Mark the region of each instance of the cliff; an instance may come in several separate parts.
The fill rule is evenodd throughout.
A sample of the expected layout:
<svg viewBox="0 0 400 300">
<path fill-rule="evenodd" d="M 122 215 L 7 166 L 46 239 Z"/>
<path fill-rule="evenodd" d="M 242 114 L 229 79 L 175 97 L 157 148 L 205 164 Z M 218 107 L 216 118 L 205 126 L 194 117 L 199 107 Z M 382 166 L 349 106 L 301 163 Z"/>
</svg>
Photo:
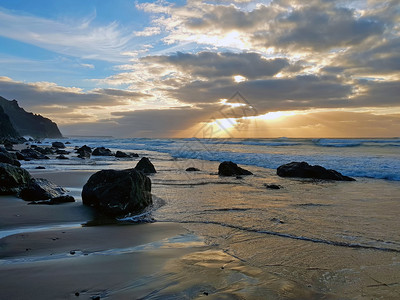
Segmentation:
<svg viewBox="0 0 400 300">
<path fill-rule="evenodd" d="M 0 105 L 3 109 L 5 113 L 9 118 L 13 127 L 20 135 L 25 136 L 31 136 L 35 138 L 61 138 L 62 135 L 58 128 L 57 124 L 53 122 L 49 119 L 42 116 L 27 112 L 19 106 L 17 101 L 15 100 L 10 101 L 0 96 Z"/>
<path fill-rule="evenodd" d="M 20 136 L 19 135 L 13 126 L 7 114 L 5 114 L 3 109 L 0 105 L 0 140 L 4 139 L 13 138 L 17 138 Z"/>
</svg>

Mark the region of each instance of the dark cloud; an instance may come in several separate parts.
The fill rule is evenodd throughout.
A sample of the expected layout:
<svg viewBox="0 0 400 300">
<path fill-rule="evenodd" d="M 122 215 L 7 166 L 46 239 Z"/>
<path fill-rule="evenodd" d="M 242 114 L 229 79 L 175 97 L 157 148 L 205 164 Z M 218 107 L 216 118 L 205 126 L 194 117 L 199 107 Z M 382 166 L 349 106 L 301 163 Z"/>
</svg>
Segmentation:
<svg viewBox="0 0 400 300">
<path fill-rule="evenodd" d="M 227 80 L 201 81 L 196 81 L 188 84 L 178 89 L 170 91 L 170 94 L 180 100 L 189 103 L 208 103 L 216 102 L 220 99 L 228 98 L 238 90 L 256 109 L 261 111 L 266 110 L 297 109 L 325 107 L 332 107 L 351 106 L 351 102 L 347 100 L 352 94 L 354 88 L 335 77 L 323 76 L 325 77 L 311 76 L 297 76 L 292 78 L 259 80 L 248 81 L 237 84 Z"/>
<path fill-rule="evenodd" d="M 215 110 L 210 107 L 200 109 L 187 107 L 157 110 L 142 110 L 127 112 L 119 112 L 111 113 L 116 119 L 104 120 L 95 124 L 93 123 L 80 123 L 62 126 L 62 130 L 67 133 L 65 134 L 79 132 L 76 134 L 93 134 L 101 132 L 102 135 L 120 136 L 129 137 L 133 136 L 140 137 L 165 137 L 178 136 L 186 129 L 201 122 L 211 119 Z"/>
<path fill-rule="evenodd" d="M 278 58 L 272 59 L 265 59 L 260 54 L 254 53 L 233 53 L 227 52 L 223 53 L 207 52 L 202 52 L 195 54 L 191 54 L 179 52 L 175 54 L 167 56 L 148 56 L 142 59 L 143 61 L 165 65 L 172 65 L 184 72 L 190 73 L 191 75 L 196 76 L 206 77 L 210 79 L 217 77 L 241 75 L 250 79 L 267 76 L 272 76 L 278 73 L 284 68 L 289 66 L 289 63 L 287 59 Z"/>
<path fill-rule="evenodd" d="M 338 8 L 334 6 L 330 7 L 329 11 L 316 6 L 302 8 L 294 11 L 285 17 L 281 18 L 275 25 L 275 33 L 280 33 L 275 39 L 278 45 L 282 46 L 295 45 L 296 47 L 307 48 L 314 50 L 322 50 L 359 44 L 366 39 L 372 36 L 382 34 L 384 30 L 384 23 L 378 20 L 371 18 L 356 18 L 354 11 L 346 8 Z M 279 30 L 281 26 L 285 30 Z"/>
<path fill-rule="evenodd" d="M 0 80 L 0 87 L 1 95 L 7 99 L 15 99 L 19 101 L 24 108 L 29 109 L 35 107 L 57 105 L 68 107 L 92 106 L 96 105 L 105 106 L 111 106 L 128 104 L 126 100 L 138 100 L 146 95 L 140 93 L 110 89 L 99 89 L 84 93 L 79 89 L 58 86 L 54 84 L 41 82 L 35 83 L 27 83 L 14 81 L 3 76 Z"/>
</svg>

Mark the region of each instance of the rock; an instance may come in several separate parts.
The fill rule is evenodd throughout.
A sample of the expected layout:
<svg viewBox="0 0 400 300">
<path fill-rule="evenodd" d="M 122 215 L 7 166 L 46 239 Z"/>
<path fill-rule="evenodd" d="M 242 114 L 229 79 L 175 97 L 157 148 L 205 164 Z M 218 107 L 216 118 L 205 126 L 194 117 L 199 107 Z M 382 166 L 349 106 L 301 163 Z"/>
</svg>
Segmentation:
<svg viewBox="0 0 400 300">
<path fill-rule="evenodd" d="M 61 142 L 53 142 L 52 145 L 52 147 L 57 148 L 65 148 L 65 145 Z"/>
<path fill-rule="evenodd" d="M 42 178 L 33 179 L 33 178 L 28 182 L 27 186 L 22 189 L 19 194 L 19 197 L 26 201 L 30 201 L 45 200 L 59 197 L 64 195 L 67 191 L 63 188 L 54 184 L 46 179 Z"/>
<path fill-rule="evenodd" d="M 91 147 L 90 147 L 86 145 L 83 146 L 79 148 L 75 150 L 77 150 L 77 154 L 78 153 L 82 151 L 85 151 L 91 153 L 92 153 L 92 151 Z"/>
<path fill-rule="evenodd" d="M 219 166 L 218 171 L 218 175 L 223 176 L 228 176 L 247 175 L 252 175 L 253 173 L 240 167 L 236 164 L 230 161 L 223 161 Z"/>
<path fill-rule="evenodd" d="M 329 180 L 348 181 L 355 181 L 355 179 L 347 176 L 345 176 L 338 172 L 334 170 L 326 169 L 324 167 L 317 165 L 314 166 L 310 165 L 306 162 L 290 162 L 292 163 L 284 164 L 277 168 L 277 175 L 283 177 L 293 177 L 308 178 Z"/>
<path fill-rule="evenodd" d="M 70 144 L 72 143 L 68 141 L 64 144 Z"/>
<path fill-rule="evenodd" d="M 130 213 L 140 211 L 152 203 L 151 190 L 151 181 L 147 176 L 135 169 L 129 169 L 125 170 L 102 170 L 92 175 L 83 187 L 82 194 L 82 198 L 83 204 L 94 207 L 101 212 L 112 217 L 124 216 Z"/>
<path fill-rule="evenodd" d="M 14 150 L 13 147 L 14 144 L 11 142 L 13 141 L 11 141 L 7 139 L 8 140 L 5 140 L 3 144 L 6 150 L 8 151 L 12 151 Z"/>
<path fill-rule="evenodd" d="M 0 163 L 4 163 L 12 165 L 19 167 L 21 166 L 21 164 L 16 158 L 16 156 L 9 153 L 0 152 Z"/>
<path fill-rule="evenodd" d="M 131 153 L 130 156 L 135 158 L 139 157 L 139 154 L 135 153 Z"/>
<path fill-rule="evenodd" d="M 95 149 L 92 153 L 93 156 L 112 156 L 112 154 L 111 150 L 108 149 L 104 147 L 99 147 Z"/>
<path fill-rule="evenodd" d="M 281 187 L 279 185 L 271 184 L 264 184 L 264 186 L 268 189 L 280 189 Z"/>
<path fill-rule="evenodd" d="M 69 158 L 63 155 L 60 155 L 55 158 L 57 159 L 65 159 L 63 160 L 69 159 Z"/>
<path fill-rule="evenodd" d="M 36 169 L 47 169 L 43 166 L 38 166 L 36 167 L 34 168 Z"/>
<path fill-rule="evenodd" d="M 48 200 L 33 201 L 27 204 L 34 205 L 55 205 L 64 203 L 68 203 L 75 202 L 75 198 L 69 195 L 65 195 L 63 196 L 56 197 Z"/>
<path fill-rule="evenodd" d="M 157 173 L 154 166 L 147 157 L 143 157 L 137 164 L 135 168 L 135 169 L 140 171 L 144 173 L 144 174 L 148 174 Z"/>
<path fill-rule="evenodd" d="M 17 194 L 20 190 L 20 189 L 24 187 L 29 183 L 31 179 L 31 175 L 24 169 L 19 167 L 8 164 L 0 163 L 0 194 L 3 195 Z"/>
<path fill-rule="evenodd" d="M 22 149 L 19 153 L 20 153 L 23 160 L 40 159 L 48 159 L 50 158 L 33 149 Z M 18 155 L 18 151 L 17 154 Z M 20 159 L 19 157 L 18 159 Z"/>
<path fill-rule="evenodd" d="M 190 167 L 185 170 L 188 172 L 200 171 L 200 169 L 194 167 Z"/>
<path fill-rule="evenodd" d="M 128 158 L 132 156 L 126 153 L 121 151 L 117 151 L 115 155 L 115 157 L 120 158 Z"/>
</svg>

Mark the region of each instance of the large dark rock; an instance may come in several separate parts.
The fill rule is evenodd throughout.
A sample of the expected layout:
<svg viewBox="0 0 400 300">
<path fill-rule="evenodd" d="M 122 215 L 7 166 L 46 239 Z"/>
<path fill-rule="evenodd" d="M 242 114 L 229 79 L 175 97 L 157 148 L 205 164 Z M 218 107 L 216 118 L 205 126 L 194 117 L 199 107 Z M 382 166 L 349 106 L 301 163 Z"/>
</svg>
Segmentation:
<svg viewBox="0 0 400 300">
<path fill-rule="evenodd" d="M 22 188 L 19 194 L 19 197 L 26 201 L 30 201 L 45 200 L 59 197 L 64 196 L 67 191 L 63 188 L 43 178 L 35 178 L 37 179 L 32 178 L 24 188 Z"/>
<path fill-rule="evenodd" d="M 65 147 L 64 143 L 60 142 L 56 141 L 58 142 L 53 142 L 52 145 L 52 147 L 56 148 L 60 148 L 61 149 L 65 148 Z"/>
<path fill-rule="evenodd" d="M 146 174 L 148 174 L 157 173 L 155 168 L 154 166 L 147 157 L 143 157 L 137 164 L 135 168 L 135 169 L 140 171 Z"/>
<path fill-rule="evenodd" d="M 82 198 L 83 204 L 93 207 L 105 214 L 114 217 L 124 216 L 130 213 L 137 212 L 143 209 L 152 203 L 151 190 L 151 182 L 149 178 L 142 173 L 134 169 L 129 169 L 125 170 L 102 170 L 92 175 L 84 186 L 82 192 Z"/>
<path fill-rule="evenodd" d="M 31 175 L 24 169 L 19 167 L 4 163 L 0 163 L 0 194 L 3 195 L 15 194 L 19 192 L 21 188 L 25 186 L 29 183 L 31 179 Z"/>
<path fill-rule="evenodd" d="M 277 175 L 283 177 L 293 177 L 308 178 L 329 180 L 348 181 L 355 181 L 355 179 L 347 176 L 345 176 L 338 172 L 334 170 L 329 169 L 325 169 L 324 167 L 317 165 L 314 166 L 310 165 L 306 162 L 290 162 L 292 163 L 284 164 L 277 168 Z"/>
<path fill-rule="evenodd" d="M 104 147 L 99 147 L 95 149 L 92 153 L 93 156 L 112 156 L 112 154 L 111 150 Z"/>
<path fill-rule="evenodd" d="M 248 175 L 252 175 L 253 173 L 247 170 L 240 167 L 236 164 L 230 161 L 223 161 L 219 166 L 218 171 L 218 175 L 223 176 L 229 176 Z"/>
</svg>

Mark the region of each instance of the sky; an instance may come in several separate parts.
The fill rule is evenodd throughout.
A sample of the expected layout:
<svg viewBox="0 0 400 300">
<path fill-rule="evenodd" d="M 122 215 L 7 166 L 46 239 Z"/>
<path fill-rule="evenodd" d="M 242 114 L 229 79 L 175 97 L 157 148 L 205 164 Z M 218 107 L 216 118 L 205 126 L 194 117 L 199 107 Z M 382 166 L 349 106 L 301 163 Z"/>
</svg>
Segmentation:
<svg viewBox="0 0 400 300">
<path fill-rule="evenodd" d="M 400 2 L 396 0 L 319 0 L 213 1 L 189 0 L 185 1 L 77 0 L 0 0 L 0 96 L 10 100 L 16 99 L 25 110 L 41 114 L 55 121 L 64 135 L 95 135 L 121 137 L 193 137 L 216 138 L 220 137 L 243 138 L 302 137 L 398 137 L 400 130 Z"/>
</svg>

